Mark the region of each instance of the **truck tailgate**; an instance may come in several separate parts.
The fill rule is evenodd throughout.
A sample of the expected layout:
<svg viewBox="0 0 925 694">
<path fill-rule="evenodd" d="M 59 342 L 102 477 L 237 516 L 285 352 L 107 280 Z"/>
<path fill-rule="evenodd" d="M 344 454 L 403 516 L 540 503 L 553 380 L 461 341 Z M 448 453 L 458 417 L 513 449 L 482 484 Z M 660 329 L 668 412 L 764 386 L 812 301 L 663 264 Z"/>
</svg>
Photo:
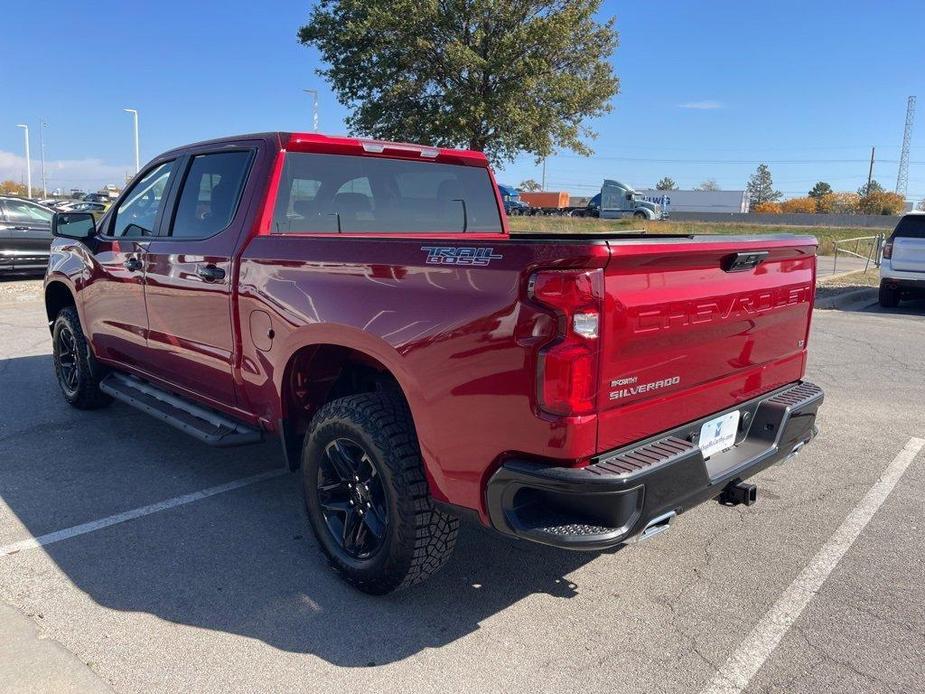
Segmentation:
<svg viewBox="0 0 925 694">
<path fill-rule="evenodd" d="M 651 235 L 647 239 L 610 241 L 612 256 L 605 270 L 605 295 L 600 368 L 598 451 L 620 447 L 731 406 L 801 378 L 814 293 L 816 240 L 811 237 L 783 236 L 753 237 L 701 237 L 663 240 Z"/>
<path fill-rule="evenodd" d="M 894 270 L 912 272 L 925 272 L 925 238 L 903 237 L 896 237 L 893 241 L 893 247 L 891 263 Z"/>
</svg>

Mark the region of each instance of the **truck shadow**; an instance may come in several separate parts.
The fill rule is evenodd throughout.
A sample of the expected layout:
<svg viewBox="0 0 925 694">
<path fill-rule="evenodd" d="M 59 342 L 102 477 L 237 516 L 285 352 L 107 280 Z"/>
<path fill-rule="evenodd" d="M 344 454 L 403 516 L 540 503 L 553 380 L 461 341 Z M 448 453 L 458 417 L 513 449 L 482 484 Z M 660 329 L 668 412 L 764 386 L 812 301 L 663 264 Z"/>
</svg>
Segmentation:
<svg viewBox="0 0 925 694">
<path fill-rule="evenodd" d="M 0 274 L 0 284 L 12 283 L 18 281 L 39 280 L 43 279 L 45 272 L 44 268 L 41 270 L 33 270 L 13 272 L 11 271 L 6 271 Z"/>
<path fill-rule="evenodd" d="M 461 529 L 457 549 L 449 564 L 427 583 L 395 595 L 376 598 L 357 592 L 342 582 L 327 565 L 305 521 L 296 473 L 282 476 L 49 545 L 0 558 L 0 579 L 15 591 L 17 582 L 32 582 L 30 592 L 56 591 L 58 578 L 34 578 L 46 560 L 37 554 L 44 551 L 73 585 L 106 609 L 153 614 L 170 622 L 254 638 L 287 652 L 310 653 L 339 666 L 364 667 L 395 662 L 425 649 L 447 644 L 479 629 L 481 622 L 534 593 L 569 599 L 577 594 L 577 586 L 566 577 L 598 555 L 566 552 L 506 539 L 469 524 Z M 0 360 L 0 375 L 7 395 L 0 399 L 0 497 L 33 537 L 277 468 L 283 463 L 275 443 L 227 450 L 211 449 L 158 422 L 118 404 L 100 412 L 77 412 L 60 399 L 48 355 Z M 24 530 L 0 520 L 0 546 L 26 538 Z"/>
<path fill-rule="evenodd" d="M 862 310 L 866 313 L 875 313 L 899 316 L 905 315 L 918 316 L 925 315 L 925 299 L 910 299 L 900 302 L 899 307 L 891 308 L 884 308 L 878 304 L 874 304 Z"/>
</svg>

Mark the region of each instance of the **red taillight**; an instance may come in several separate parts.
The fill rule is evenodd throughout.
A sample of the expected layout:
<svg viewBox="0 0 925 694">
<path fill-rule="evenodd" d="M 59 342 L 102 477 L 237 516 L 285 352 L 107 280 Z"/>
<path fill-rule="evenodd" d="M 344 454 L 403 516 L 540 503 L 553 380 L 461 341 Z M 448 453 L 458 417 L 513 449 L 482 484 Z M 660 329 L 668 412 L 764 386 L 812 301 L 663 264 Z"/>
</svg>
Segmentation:
<svg viewBox="0 0 925 694">
<path fill-rule="evenodd" d="M 883 259 L 891 259 L 893 250 L 893 241 L 888 241 L 883 247 Z"/>
<path fill-rule="evenodd" d="M 562 416 L 577 416 L 591 414 L 596 411 L 599 356 L 599 341 L 603 287 L 603 272 L 598 270 L 539 271 L 530 280 L 530 295 L 533 300 L 556 311 L 559 321 L 559 333 L 554 342 L 542 348 L 538 355 L 537 392 L 540 408 L 549 413 Z"/>
</svg>

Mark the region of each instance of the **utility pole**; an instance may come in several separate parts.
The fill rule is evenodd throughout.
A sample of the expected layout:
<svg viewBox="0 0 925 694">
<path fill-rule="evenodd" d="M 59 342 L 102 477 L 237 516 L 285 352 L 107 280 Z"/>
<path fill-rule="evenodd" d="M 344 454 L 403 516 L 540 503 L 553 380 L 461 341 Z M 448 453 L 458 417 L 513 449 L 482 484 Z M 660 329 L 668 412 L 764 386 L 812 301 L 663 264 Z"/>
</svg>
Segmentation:
<svg viewBox="0 0 925 694">
<path fill-rule="evenodd" d="M 137 109 L 123 108 L 123 111 L 133 114 L 134 126 L 134 136 L 135 158 L 135 173 L 137 174 L 140 170 L 140 161 L 139 138 L 138 113 Z"/>
<path fill-rule="evenodd" d="M 317 90 L 311 89 L 303 89 L 304 92 L 312 96 L 312 127 L 314 132 L 318 131 L 319 120 L 318 115 L 318 94 Z"/>
<path fill-rule="evenodd" d="M 546 188 L 545 184 L 546 178 L 546 158 L 544 157 L 542 161 L 542 167 L 541 188 L 544 192 Z"/>
<path fill-rule="evenodd" d="M 43 197 L 47 198 L 48 197 L 46 177 L 46 161 L 45 138 L 45 130 L 47 127 L 47 123 L 44 119 L 40 119 L 41 163 L 41 173 Z"/>
<path fill-rule="evenodd" d="M 869 194 L 872 180 L 872 174 L 874 166 L 875 156 L 875 146 L 872 146 L 868 177 L 866 186 L 865 190 L 865 194 Z"/>
<path fill-rule="evenodd" d="M 27 124 L 19 124 L 16 126 L 24 129 L 25 147 L 25 153 L 27 173 L 27 197 L 31 198 L 32 196 L 31 158 L 30 156 L 29 135 L 29 129 Z"/>
</svg>

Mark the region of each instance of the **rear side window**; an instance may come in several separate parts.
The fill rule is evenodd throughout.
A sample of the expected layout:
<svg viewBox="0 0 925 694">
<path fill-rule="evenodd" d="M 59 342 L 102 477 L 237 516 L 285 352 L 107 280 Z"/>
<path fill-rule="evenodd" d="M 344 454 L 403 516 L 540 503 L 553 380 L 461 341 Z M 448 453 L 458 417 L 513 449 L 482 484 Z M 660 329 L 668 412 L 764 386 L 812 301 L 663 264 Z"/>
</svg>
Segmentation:
<svg viewBox="0 0 925 694">
<path fill-rule="evenodd" d="M 313 233 L 362 232 L 405 233 L 450 232 L 501 232 L 501 218 L 487 168 L 386 158 L 290 152 L 286 154 L 273 221 L 273 231 L 280 233 L 309 232 Z"/>
<path fill-rule="evenodd" d="M 170 234 L 174 238 L 200 239 L 209 237 L 224 229 L 231 223 L 242 193 L 251 159 L 251 151 L 233 151 L 194 156 L 181 190 Z"/>
<path fill-rule="evenodd" d="M 900 219 L 894 231 L 893 238 L 925 238 L 925 214 L 920 215 L 907 215 Z"/>
</svg>

